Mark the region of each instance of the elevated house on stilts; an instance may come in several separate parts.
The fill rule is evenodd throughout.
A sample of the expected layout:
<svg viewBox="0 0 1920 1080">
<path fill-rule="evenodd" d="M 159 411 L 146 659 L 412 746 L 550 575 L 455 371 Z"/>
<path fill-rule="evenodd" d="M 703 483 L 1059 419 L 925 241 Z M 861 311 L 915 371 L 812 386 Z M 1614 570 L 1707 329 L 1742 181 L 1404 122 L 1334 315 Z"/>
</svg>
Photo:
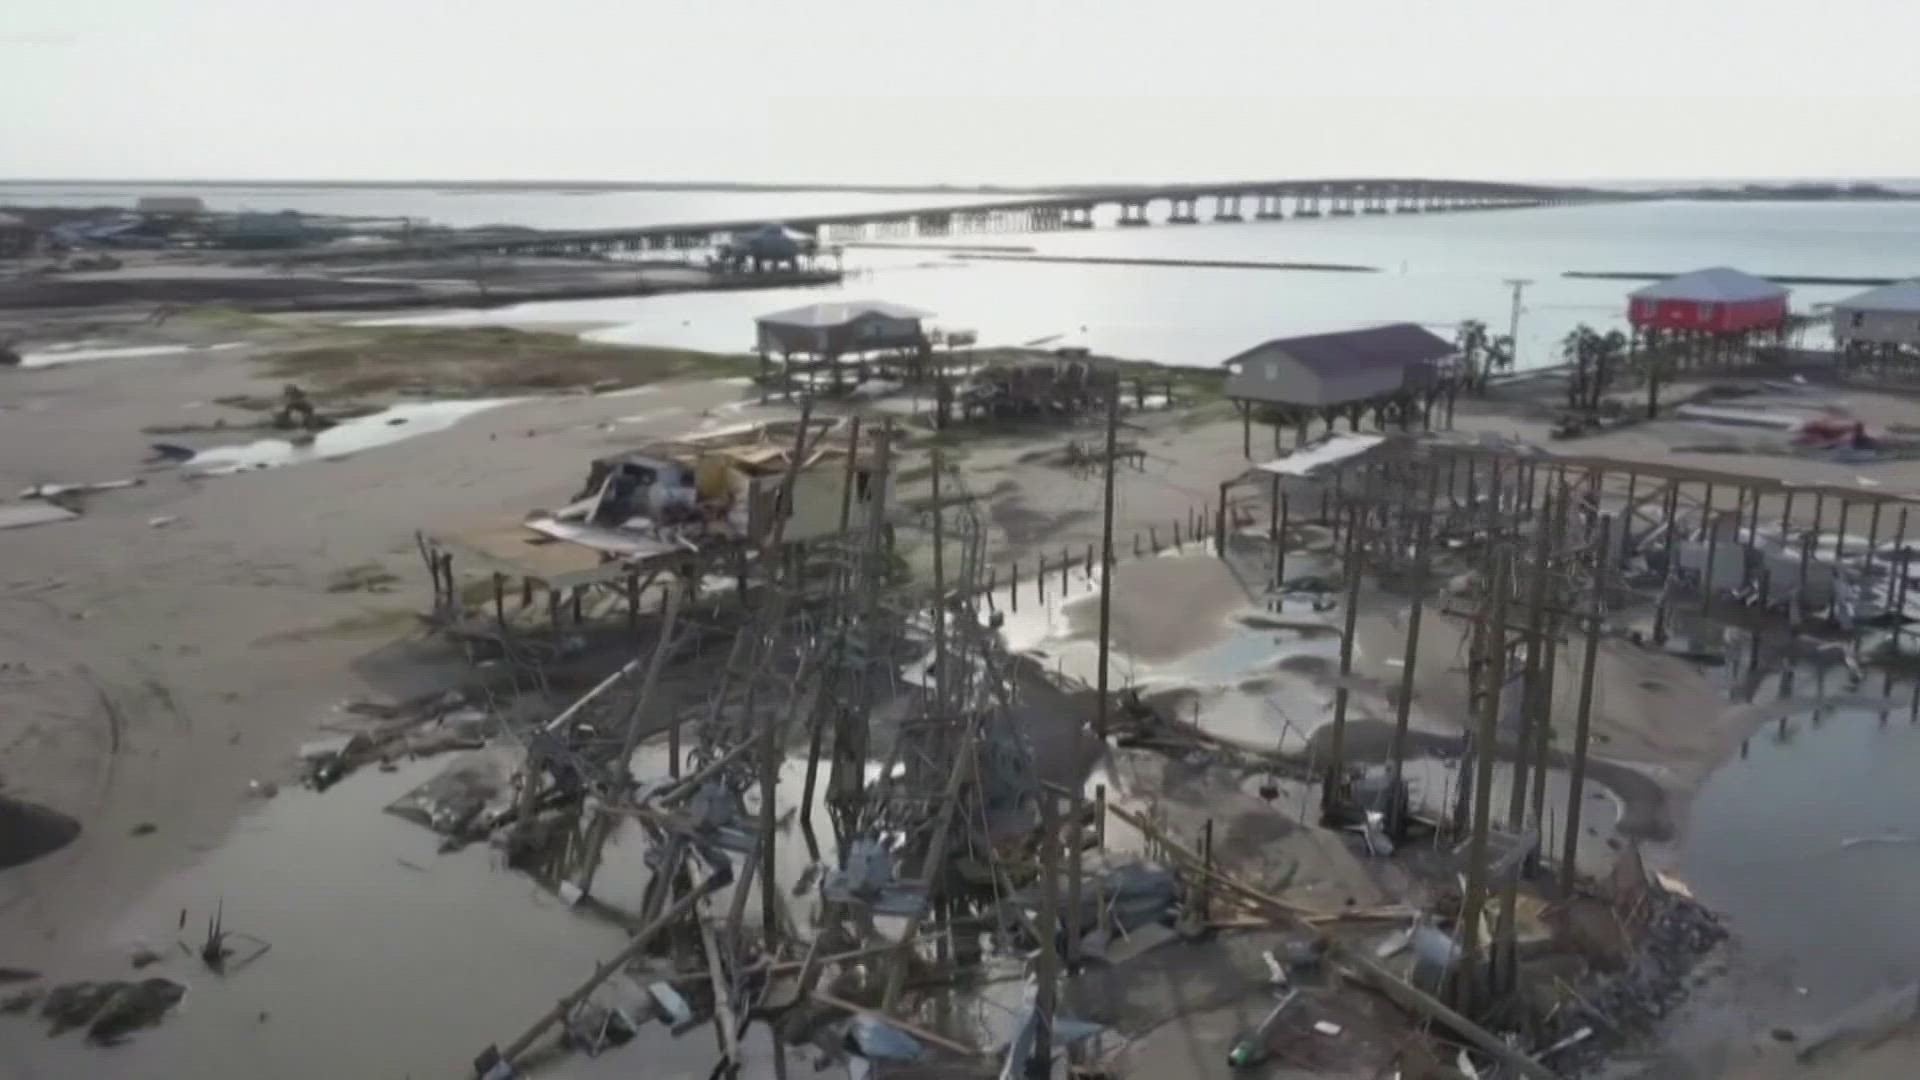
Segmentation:
<svg viewBox="0 0 1920 1080">
<path fill-rule="evenodd" d="M 1305 443 L 1311 421 L 1318 419 L 1331 431 L 1337 419 L 1345 418 L 1355 432 L 1370 412 L 1377 427 L 1410 430 L 1415 422 L 1431 428 L 1433 405 L 1453 391 L 1456 345 L 1415 324 L 1401 323 L 1356 330 L 1276 339 L 1257 345 L 1227 360 L 1226 396 L 1235 403 L 1243 418 L 1243 454 L 1251 459 L 1251 425 L 1256 408 L 1274 425 L 1274 450 L 1279 451 L 1279 427 L 1296 426 L 1299 442 Z"/>
</svg>

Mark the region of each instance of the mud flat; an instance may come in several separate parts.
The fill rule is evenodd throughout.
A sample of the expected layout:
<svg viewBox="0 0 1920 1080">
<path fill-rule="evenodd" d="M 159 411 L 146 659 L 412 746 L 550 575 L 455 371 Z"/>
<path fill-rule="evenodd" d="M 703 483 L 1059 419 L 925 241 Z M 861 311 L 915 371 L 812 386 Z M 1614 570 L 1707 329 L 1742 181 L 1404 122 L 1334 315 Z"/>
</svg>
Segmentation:
<svg viewBox="0 0 1920 1080">
<path fill-rule="evenodd" d="M 481 844 L 442 853 L 441 837 L 380 811 L 447 764 L 395 753 L 318 794 L 295 789 L 300 744 L 364 731 L 348 699 L 407 700 L 441 693 L 473 677 L 466 658 L 420 632 L 432 598 L 412 532 L 424 524 L 566 504 L 588 459 L 704 425 L 791 414 L 754 405 L 724 358 L 589 348 L 569 339 L 496 331 L 460 336 L 186 316 L 146 333 L 242 344 L 233 350 L 153 354 L 0 373 L 0 490 L 137 477 L 142 484 L 81 494 L 78 518 L 0 534 L 0 796 L 67 814 L 80 833 L 0 873 L 0 959 L 59 978 L 128 978 L 137 949 L 167 954 L 157 971 L 190 987 L 184 1008 L 108 1053 L 0 1016 L 0 1039 L 22 1046 L 30 1075 L 342 1076 L 463 1072 L 487 1041 L 508 1039 L 626 940 L 624 928 L 561 901 Z M 1207 733 L 1308 762 L 1326 743 L 1341 609 L 1268 594 L 1264 557 L 1239 547 L 1224 561 L 1183 535 L 1183 552 L 1153 556 L 1241 461 L 1238 424 L 1200 410 L 1137 420 L 1147 467 L 1129 478 L 1115 529 L 1125 553 L 1139 533 L 1149 549 L 1115 569 L 1116 681 Z M 1085 689 L 1064 689 L 1051 775 L 1103 784 L 1128 812 L 1160 812 L 1183 844 L 1211 821 L 1218 864 L 1316 914 L 1394 907 L 1402 896 L 1350 833 L 1311 825 L 1305 783 L 1227 766 L 1228 751 L 1179 754 L 1087 747 L 1060 718 L 1089 703 Z M 1664 827 L 1682 837 L 1690 798 L 1703 836 L 1756 810 L 1750 797 L 1722 815 L 1714 789 L 1748 734 L 1713 669 L 1614 637 L 1602 647 L 1584 863 Z M 1223 1046 L 1267 1001 L 1264 927 L 1226 944 L 1166 945 L 1109 990 L 1137 1065 L 1222 1072 Z M 943 442 L 981 502 L 994 567 L 1059 558 L 1099 539 L 1098 489 L 1036 453 L 1063 440 L 1051 431 L 986 433 Z M 250 428 L 293 378 L 328 408 L 351 403 L 392 411 L 304 454 L 288 443 L 242 454 L 280 467 L 208 476 L 148 459 L 155 426 L 211 428 L 181 435 L 210 456 L 269 437 Z M 1466 716 L 1462 622 L 1427 612 L 1415 690 L 1413 779 L 1424 808 L 1446 805 Z M 1353 761 L 1376 760 L 1397 705 L 1405 600 L 1364 593 L 1345 735 Z M 1071 570 L 1046 601 L 995 597 L 1008 641 L 1058 677 L 1091 674 L 1097 576 Z M 566 1075 L 707 1075 L 712 1045 L 648 1024 L 637 1045 L 560 1065 Z M 218 978 L 179 950 L 217 909 L 230 927 L 273 944 L 260 960 Z M 630 821 L 615 830 L 599 897 L 613 907 L 636 903 L 647 882 L 645 829 Z M 1353 1034 L 1337 1067 L 1372 1056 L 1399 1034 L 1386 1007 L 1314 1015 Z M 1660 423 L 1591 441 L 1651 461 L 1669 459 L 1687 429 Z M 1897 716 L 1879 744 L 1850 744 L 1815 775 L 1831 787 L 1866 755 L 1899 760 Z M 774 850 L 783 890 L 818 862 L 791 824 Z M 1544 437 L 1544 421 L 1467 407 L 1461 427 Z M 1555 681 L 1555 750 L 1568 745 L 1577 669 L 1563 666 Z M 1329 537 L 1302 532 L 1293 574 L 1324 574 L 1334 560 Z M 784 811 L 800 786 L 801 740 L 775 766 Z M 1774 463 L 1824 479 L 1863 474 L 1858 463 Z M 748 1036 L 749 1076 L 770 1072 L 763 1027 Z M 1114 851 L 1148 850 L 1156 840 L 1112 824 Z M 1912 484 L 1914 464 L 1871 467 L 1881 484 Z M 1006 1025 L 942 1026 L 989 1046 Z M 1891 843 L 1841 854 L 1894 861 L 1907 849 Z M 1692 884 L 1711 904 L 1722 883 L 1703 868 Z M 724 634 L 703 646 L 707 665 L 726 655 Z M 432 413 L 450 398 L 475 407 L 458 417 Z M 1910 406 L 1861 394 L 1888 416 Z M 902 483 L 903 500 L 930 494 L 919 480 Z M 1563 800 L 1563 773 L 1551 768 L 1551 801 Z"/>
</svg>

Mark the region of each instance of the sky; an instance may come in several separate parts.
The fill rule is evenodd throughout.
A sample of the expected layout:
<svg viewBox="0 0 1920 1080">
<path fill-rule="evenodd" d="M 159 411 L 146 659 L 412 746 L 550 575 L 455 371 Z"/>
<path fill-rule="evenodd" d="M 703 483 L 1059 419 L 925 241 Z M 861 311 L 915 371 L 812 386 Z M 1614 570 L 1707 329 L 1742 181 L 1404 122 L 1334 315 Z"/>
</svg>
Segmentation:
<svg viewBox="0 0 1920 1080">
<path fill-rule="evenodd" d="M 1353 0 L 1340 2 L 1173 0 L 797 0 L 0 0 L 0 178 L 743 180 L 768 182 L 1077 183 L 1387 175 L 1543 179 L 1920 176 L 1920 79 L 1913 76 L 1920 0 Z"/>
</svg>

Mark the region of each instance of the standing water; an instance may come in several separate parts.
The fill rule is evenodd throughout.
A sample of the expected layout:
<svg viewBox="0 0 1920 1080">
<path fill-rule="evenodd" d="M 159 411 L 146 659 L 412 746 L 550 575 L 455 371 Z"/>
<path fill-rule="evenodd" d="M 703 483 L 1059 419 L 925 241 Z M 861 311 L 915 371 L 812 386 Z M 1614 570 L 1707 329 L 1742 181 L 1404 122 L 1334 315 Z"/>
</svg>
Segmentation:
<svg viewBox="0 0 1920 1080">
<path fill-rule="evenodd" d="M 1682 860 L 1683 875 L 1702 901 L 1726 915 L 1757 971 L 1788 981 L 1816 1013 L 1831 1013 L 1884 986 L 1920 979 L 1920 934 L 1915 933 L 1915 908 L 1920 902 L 1920 790 L 1913 778 L 1920 770 L 1920 732 L 1900 706 L 1889 717 L 1863 710 L 1833 710 L 1769 726 L 1751 739 L 1746 756 L 1725 766 L 1706 783 L 1693 806 L 1690 834 Z"/>
</svg>

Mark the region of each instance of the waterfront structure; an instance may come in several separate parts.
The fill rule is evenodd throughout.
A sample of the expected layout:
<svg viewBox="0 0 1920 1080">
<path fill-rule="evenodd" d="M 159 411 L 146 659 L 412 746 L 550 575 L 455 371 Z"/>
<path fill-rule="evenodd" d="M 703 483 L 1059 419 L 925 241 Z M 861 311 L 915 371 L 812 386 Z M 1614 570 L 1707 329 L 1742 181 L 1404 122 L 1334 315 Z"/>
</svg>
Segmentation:
<svg viewBox="0 0 1920 1080">
<path fill-rule="evenodd" d="M 1843 348 L 1856 345 L 1920 348 L 1920 278 L 1878 287 L 1838 301 L 1833 306 L 1833 338 Z"/>
<path fill-rule="evenodd" d="M 851 358 L 859 366 L 874 354 L 895 354 L 911 359 L 925 356 L 930 347 L 922 322 L 932 313 L 900 304 L 872 300 L 818 303 L 768 314 L 755 319 L 763 396 L 771 380 L 773 357 L 779 356 L 787 396 L 791 396 L 796 373 L 804 373 L 807 386 L 816 386 L 824 368 L 834 389 L 841 389 L 843 365 Z"/>
<path fill-rule="evenodd" d="M 1770 281 L 1727 267 L 1712 267 L 1673 277 L 1631 292 L 1628 319 L 1635 328 L 1662 331 L 1702 331 L 1721 334 L 1738 333 L 1782 326 L 1787 320 L 1789 290 Z"/>
<path fill-rule="evenodd" d="M 1508 209 L 1639 199 L 1642 195 L 1585 188 L 1417 178 L 1372 178 L 1316 180 L 1263 180 L 1127 187 L 1082 187 L 1046 190 L 984 202 L 905 209 L 878 209 L 791 217 L 778 224 L 823 244 L 946 238 L 959 235 L 1084 230 L 1106 223 L 1122 227 L 1146 227 L 1157 221 L 1167 224 L 1238 223 L 1247 220 L 1242 201 L 1252 204 L 1255 221 L 1277 222 L 1294 217 L 1429 213 Z M 455 233 L 382 247 L 360 246 L 348 251 L 319 249 L 276 261 L 352 260 L 481 253 L 578 256 L 634 252 L 710 250 L 738 234 L 767 227 L 765 220 L 661 224 L 591 230 L 485 234 Z M 1203 220 L 1201 206 L 1210 199 L 1214 213 Z"/>
<path fill-rule="evenodd" d="M 1251 418 L 1255 408 L 1264 410 L 1275 423 L 1275 444 L 1280 424 L 1297 424 L 1303 442 L 1310 418 L 1320 418 L 1331 428 L 1336 418 L 1344 416 L 1357 432 L 1362 417 L 1371 410 L 1380 425 L 1396 420 L 1404 427 L 1410 426 L 1417 412 L 1423 424 L 1430 423 L 1432 403 L 1454 383 L 1456 345 L 1416 324 L 1400 323 L 1362 329 L 1275 339 L 1250 348 L 1223 363 L 1229 371 L 1224 393 L 1239 408 L 1243 419 L 1243 452 L 1251 457 Z"/>
</svg>

